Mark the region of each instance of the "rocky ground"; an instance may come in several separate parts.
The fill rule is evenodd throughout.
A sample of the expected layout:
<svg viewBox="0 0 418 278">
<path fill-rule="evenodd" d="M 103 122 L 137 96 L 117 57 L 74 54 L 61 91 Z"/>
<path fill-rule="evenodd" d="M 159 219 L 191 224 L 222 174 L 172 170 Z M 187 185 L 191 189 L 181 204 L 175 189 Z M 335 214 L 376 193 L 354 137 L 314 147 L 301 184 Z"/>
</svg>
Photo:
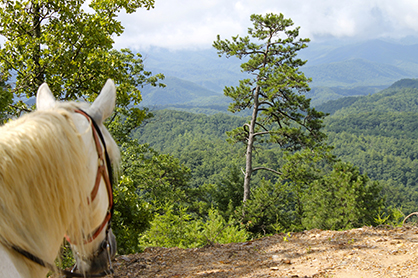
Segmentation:
<svg viewBox="0 0 418 278">
<path fill-rule="evenodd" d="M 366 227 L 345 231 L 330 231 L 314 230 L 297 233 L 279 234 L 243 243 L 226 244 L 193 249 L 165 248 L 147 248 L 144 253 L 119 256 L 114 261 L 115 272 L 114 277 L 293 277 L 399 277 L 418 277 L 418 227 L 409 226 L 395 229 Z"/>
</svg>

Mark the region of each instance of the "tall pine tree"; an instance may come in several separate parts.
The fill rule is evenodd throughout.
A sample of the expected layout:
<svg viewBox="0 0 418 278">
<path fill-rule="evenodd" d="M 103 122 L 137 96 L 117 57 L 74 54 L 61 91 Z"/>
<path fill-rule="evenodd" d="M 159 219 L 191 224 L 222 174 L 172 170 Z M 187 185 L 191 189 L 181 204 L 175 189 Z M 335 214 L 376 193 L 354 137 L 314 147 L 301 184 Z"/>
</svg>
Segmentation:
<svg viewBox="0 0 418 278">
<path fill-rule="evenodd" d="M 232 37 L 232 41 L 218 39 L 212 44 L 218 51 L 219 56 L 246 58 L 246 62 L 241 65 L 242 71 L 249 73 L 250 78 L 241 80 L 238 87 L 225 87 L 224 94 L 234 100 L 229 107 L 230 112 L 238 112 L 249 108 L 252 112 L 251 120 L 243 126 L 228 133 L 234 142 L 242 141 L 246 146 L 246 160 L 243 201 L 246 202 L 250 196 L 250 183 L 252 174 L 259 170 L 266 170 L 281 174 L 277 170 L 264 167 L 254 167 L 252 162 L 254 149 L 257 143 L 276 143 L 285 149 L 296 150 L 307 147 L 314 147 L 326 137 L 321 131 L 324 114 L 310 107 L 310 99 L 305 98 L 304 94 L 310 90 L 308 84 L 310 80 L 298 69 L 307 62 L 297 58 L 297 52 L 307 47 L 308 39 L 298 39 L 300 27 L 292 28 L 293 24 L 292 19 L 287 19 L 282 15 L 268 14 L 264 15 L 252 15 L 253 28 L 248 29 L 249 36 L 243 37 L 238 36 Z"/>
</svg>

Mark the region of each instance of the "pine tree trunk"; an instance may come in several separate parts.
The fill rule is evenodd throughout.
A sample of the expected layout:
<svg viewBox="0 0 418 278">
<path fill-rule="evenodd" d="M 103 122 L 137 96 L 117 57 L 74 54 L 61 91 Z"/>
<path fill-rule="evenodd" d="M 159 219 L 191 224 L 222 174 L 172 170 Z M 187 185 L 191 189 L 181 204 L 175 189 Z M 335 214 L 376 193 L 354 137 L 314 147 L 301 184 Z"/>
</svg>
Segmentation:
<svg viewBox="0 0 418 278">
<path fill-rule="evenodd" d="M 248 138 L 246 154 L 246 168 L 244 180 L 244 191 L 243 202 L 245 203 L 250 197 L 251 187 L 250 189 L 250 184 L 252 172 L 252 154 L 254 142 L 255 126 L 257 119 L 258 112 L 259 106 L 258 100 L 259 92 L 260 88 L 257 86 L 254 93 L 254 104 L 252 116 L 251 121 L 249 125 Z"/>
<path fill-rule="evenodd" d="M 244 180 L 244 191 L 243 202 L 245 203 L 250 197 L 250 184 L 252 172 L 252 147 L 254 138 L 250 134 L 247 146 L 246 155 L 246 168 Z"/>
</svg>

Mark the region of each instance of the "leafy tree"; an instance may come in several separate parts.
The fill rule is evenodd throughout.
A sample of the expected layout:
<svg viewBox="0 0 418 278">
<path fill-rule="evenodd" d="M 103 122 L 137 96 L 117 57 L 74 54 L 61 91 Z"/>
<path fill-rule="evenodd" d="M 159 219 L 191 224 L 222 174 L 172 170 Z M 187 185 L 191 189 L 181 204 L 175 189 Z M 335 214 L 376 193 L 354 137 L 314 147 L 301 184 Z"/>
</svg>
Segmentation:
<svg viewBox="0 0 418 278">
<path fill-rule="evenodd" d="M 118 239 L 118 253 L 135 253 L 141 250 L 140 242 L 142 233 L 153 226 L 153 218 L 163 210 L 171 207 L 174 209 L 181 207 L 186 209 L 192 202 L 188 181 L 190 177 L 188 169 L 179 163 L 177 159 L 170 155 L 164 154 L 160 154 L 147 145 L 141 145 L 135 140 L 123 143 L 121 147 L 123 152 L 121 167 L 122 175 L 119 184 L 114 191 L 115 197 L 114 232 Z"/>
<path fill-rule="evenodd" d="M 134 12 L 137 8 L 144 7 L 148 9 L 152 8 L 155 0 L 127 0 L 117 1 L 97 0 L 93 1 L 88 5 L 94 12 L 84 12 L 83 7 L 84 1 L 67 0 L 63 1 L 56 0 L 46 1 L 35 0 L 17 1 L 6 0 L 0 7 L 0 35 L 7 39 L 0 50 L 0 69 L 4 79 L 10 80 L 13 76 L 16 80 L 11 92 L 17 97 L 33 97 L 37 89 L 43 82 L 47 82 L 55 96 L 59 99 L 69 100 L 83 98 L 90 100 L 94 99 L 107 79 L 112 78 L 118 86 L 117 95 L 117 110 L 137 124 L 145 117 L 146 113 L 130 107 L 129 104 L 137 104 L 142 100 L 138 87 L 148 84 L 157 85 L 159 79 L 162 75 L 151 76 L 151 73 L 144 70 L 140 54 L 133 54 L 128 48 L 120 51 L 112 49 L 113 41 L 112 36 L 119 35 L 123 33 L 123 27 L 117 19 L 117 14 L 123 9 L 128 13 Z M 12 114 L 17 115 L 23 110 L 28 110 L 28 106 L 20 99 L 12 105 Z"/>
<path fill-rule="evenodd" d="M 246 165 L 244 183 L 244 202 L 250 198 L 250 183 L 253 172 L 262 169 L 278 172 L 266 167 L 254 167 L 252 162 L 254 149 L 257 141 L 261 143 L 266 142 L 279 144 L 282 148 L 296 150 L 306 147 L 313 147 L 323 140 L 325 135 L 320 131 L 324 114 L 310 107 L 310 100 L 305 98 L 304 93 L 310 90 L 308 84 L 310 80 L 298 69 L 307 62 L 297 58 L 297 52 L 306 47 L 310 39 L 296 39 L 299 35 L 299 27 L 291 28 L 293 24 L 292 19 L 285 19 L 283 15 L 268 14 L 264 15 L 250 15 L 254 27 L 247 30 L 250 36 L 242 37 L 232 37 L 232 41 L 217 39 L 213 44 L 220 56 L 224 54 L 228 57 L 249 58 L 241 65 L 242 71 L 251 74 L 252 78 L 241 80 L 238 87 L 225 87 L 224 94 L 234 100 L 229 107 L 229 111 L 236 113 L 247 108 L 252 110 L 251 120 L 243 126 L 228 133 L 234 142 L 243 142 L 246 146 Z M 255 43 L 256 39 L 261 43 Z"/>
<path fill-rule="evenodd" d="M 156 86 L 164 76 L 160 74 L 152 76 L 151 72 L 145 70 L 141 56 L 128 49 L 117 50 L 113 49 L 113 37 L 121 35 L 124 28 L 116 16 L 123 10 L 129 14 L 140 8 L 153 8 L 154 0 L 122 0 L 118 1 L 94 0 L 89 3 L 91 10 L 87 12 L 83 10 L 85 0 L 45 1 L 37 0 L 15 1 L 5 0 L 0 7 L 0 35 L 6 39 L 0 50 L 0 73 L 7 86 L 1 86 L 0 103 L 1 119 L 17 116 L 23 111 L 29 111 L 33 108 L 23 101 L 24 97 L 30 98 L 34 96 L 38 87 L 46 81 L 57 99 L 68 100 L 84 99 L 90 101 L 96 98 L 106 79 L 112 78 L 117 86 L 117 95 L 116 112 L 107 124 L 111 133 L 122 148 L 123 161 L 129 160 L 133 144 L 127 135 L 145 119 L 151 116 L 150 112 L 135 107 L 141 100 L 140 88 L 148 84 Z M 146 201 L 139 199 L 136 190 L 135 177 L 128 171 L 124 171 L 119 186 L 115 188 L 115 207 L 114 230 L 120 240 L 119 251 L 123 253 L 138 250 L 139 233 L 148 227 L 153 215 Z"/>
</svg>

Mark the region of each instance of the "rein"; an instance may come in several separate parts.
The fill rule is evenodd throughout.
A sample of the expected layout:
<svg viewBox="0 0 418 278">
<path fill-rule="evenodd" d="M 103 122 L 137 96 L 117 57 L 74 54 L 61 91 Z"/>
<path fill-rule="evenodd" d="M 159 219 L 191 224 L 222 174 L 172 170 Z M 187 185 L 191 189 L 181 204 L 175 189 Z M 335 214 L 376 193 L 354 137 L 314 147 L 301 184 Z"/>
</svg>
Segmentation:
<svg viewBox="0 0 418 278">
<path fill-rule="evenodd" d="M 88 201 L 89 203 L 93 202 L 97 195 L 102 177 L 107 189 L 109 201 L 109 206 L 105 218 L 100 226 L 84 240 L 84 244 L 92 242 L 103 230 L 107 223 L 106 237 L 98 251 L 96 251 L 93 257 L 97 256 L 103 252 L 107 252 L 107 254 L 109 265 L 109 269 L 97 274 L 83 274 L 74 272 L 77 266 L 75 265 L 72 271 L 63 270 L 59 270 L 59 273 L 65 277 L 103 277 L 114 272 L 111 262 L 110 247 L 108 233 L 110 229 L 111 219 L 113 215 L 113 202 L 112 171 L 110 159 L 107 150 L 104 138 L 97 124 L 92 117 L 82 110 L 80 109 L 74 111 L 86 117 L 92 127 L 92 131 L 98 155 L 99 163 L 94 187 L 91 193 Z M 10 248 L 19 253 L 28 259 L 42 266 L 51 270 L 57 269 L 56 267 L 27 251 L 15 245 L 9 245 Z M 69 238 L 66 234 L 67 241 L 71 243 Z"/>
</svg>

